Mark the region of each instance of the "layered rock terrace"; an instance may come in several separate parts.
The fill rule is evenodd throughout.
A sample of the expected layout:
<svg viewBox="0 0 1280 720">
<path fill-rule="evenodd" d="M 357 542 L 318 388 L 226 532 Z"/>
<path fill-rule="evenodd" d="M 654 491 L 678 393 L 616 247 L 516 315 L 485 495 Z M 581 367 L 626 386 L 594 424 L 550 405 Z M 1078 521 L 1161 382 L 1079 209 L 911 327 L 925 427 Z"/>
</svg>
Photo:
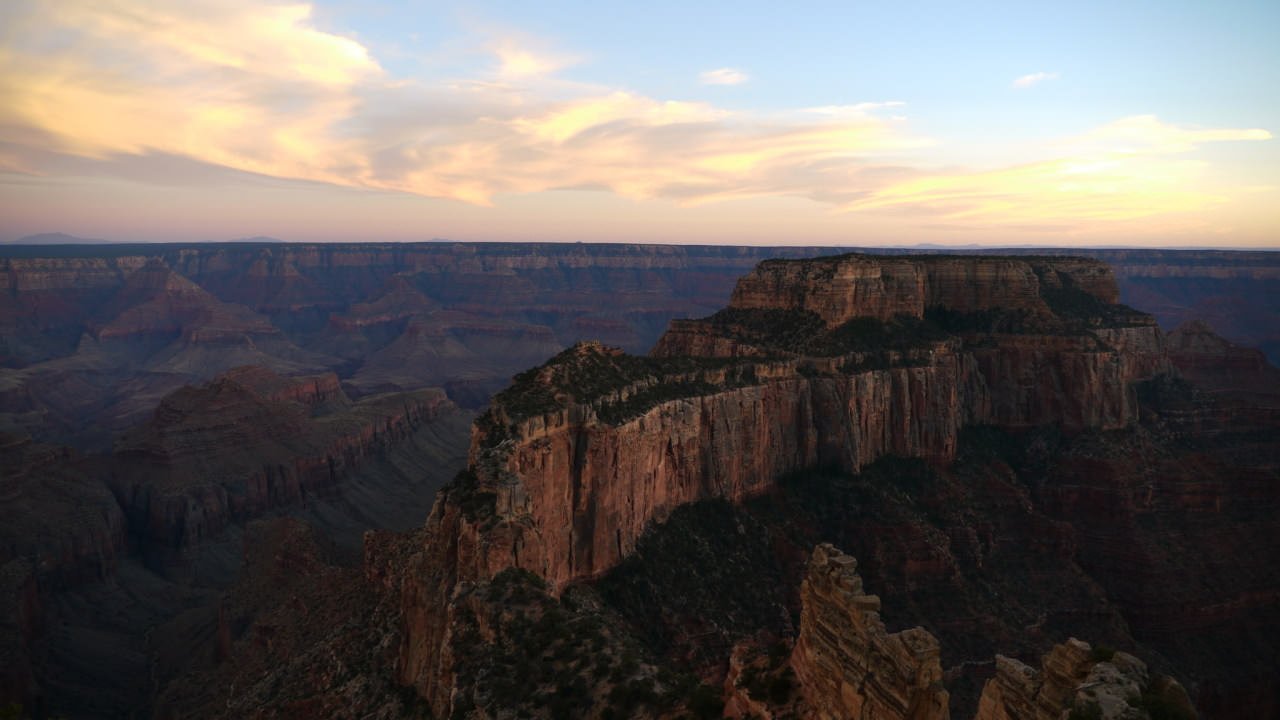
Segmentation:
<svg viewBox="0 0 1280 720">
<path fill-rule="evenodd" d="M 446 564 L 432 579 L 410 590 L 408 603 L 420 607 L 431 595 L 446 599 L 453 583 L 491 577 L 507 566 L 532 570 L 555 590 L 601 575 L 633 550 L 644 529 L 684 503 L 713 498 L 737 500 L 767 491 L 785 473 L 825 465 L 854 471 L 886 454 L 922 457 L 941 465 L 953 460 L 961 427 L 984 423 L 1015 429 L 1050 423 L 1070 432 L 1123 427 L 1137 418 L 1137 402 L 1130 384 L 1167 368 L 1162 335 L 1150 317 L 1116 304 L 1116 282 L 1103 262 L 1077 259 L 838 257 L 810 261 L 764 262 L 734 290 L 733 321 L 676 321 L 648 358 L 636 358 L 597 344 L 580 344 L 518 377 L 473 428 L 470 471 L 442 493 L 427 525 Z M 402 676 L 443 711 L 449 672 L 434 655 L 446 630 L 425 616 L 407 628 L 400 661 Z M 799 316 L 814 331 L 800 344 L 768 322 Z"/>
</svg>

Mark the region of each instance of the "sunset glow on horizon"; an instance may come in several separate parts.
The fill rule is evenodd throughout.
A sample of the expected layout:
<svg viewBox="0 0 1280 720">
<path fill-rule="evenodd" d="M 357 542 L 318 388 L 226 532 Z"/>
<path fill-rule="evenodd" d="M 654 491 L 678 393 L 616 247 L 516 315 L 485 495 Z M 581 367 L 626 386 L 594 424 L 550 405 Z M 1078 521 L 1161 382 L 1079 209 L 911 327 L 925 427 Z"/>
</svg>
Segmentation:
<svg viewBox="0 0 1280 720">
<path fill-rule="evenodd" d="M 935 244 L 1280 247 L 1280 48 L 1269 35 L 1280 22 L 1276 3 L 1080 5 L 1036 12 L 1018 3 L 965 8 L 943 2 L 901 10 L 844 4 L 797 10 L 751 4 L 606 8 L 588 4 L 274 3 L 197 0 L 18 0 L 0 9 L 0 241 L 52 231 L 121 241 L 218 240 L 266 234 L 291 241 L 450 240 L 883 245 Z"/>
</svg>

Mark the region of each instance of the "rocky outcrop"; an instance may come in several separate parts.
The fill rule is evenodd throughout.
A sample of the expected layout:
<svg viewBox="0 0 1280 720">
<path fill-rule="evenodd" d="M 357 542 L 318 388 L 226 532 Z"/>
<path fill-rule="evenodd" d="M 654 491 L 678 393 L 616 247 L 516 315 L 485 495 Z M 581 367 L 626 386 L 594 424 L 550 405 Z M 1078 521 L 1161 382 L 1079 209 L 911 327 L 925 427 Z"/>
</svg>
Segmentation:
<svg viewBox="0 0 1280 720">
<path fill-rule="evenodd" d="M 111 319 L 94 329 L 98 340 L 112 340 L 141 335 L 185 333 L 198 342 L 226 341 L 244 335 L 277 335 L 281 332 L 264 317 L 257 315 L 244 306 L 224 303 L 191 281 L 174 272 L 161 261 L 154 259 L 127 277 L 123 287 L 102 310 Z"/>
<path fill-rule="evenodd" d="M 438 388 L 400 395 L 371 397 L 352 404 L 336 385 L 336 376 L 282 378 L 257 367 L 230 371 L 202 388 L 185 387 L 165 398 L 150 422 L 126 434 L 115 450 L 116 464 L 111 483 L 146 551 L 159 562 L 198 546 L 203 539 L 217 535 L 231 522 L 244 521 L 273 508 L 297 505 L 309 494 L 336 484 L 351 468 L 406 437 L 453 406 Z"/>
<path fill-rule="evenodd" d="M 100 460 L 84 457 L 72 449 L 35 443 L 28 438 L 0 433 L 0 467 L 5 468 L 0 480 L 0 516 L 5 520 L 0 526 L 0 563 L 21 559 L 28 562 L 45 592 L 109 576 L 114 571 L 119 556 L 124 553 L 126 538 L 125 518 L 105 482 L 106 468 Z"/>
<path fill-rule="evenodd" d="M 1136 399 L 1128 384 L 1165 366 L 1161 336 L 1149 319 L 1127 310 L 1118 324 L 1087 317 L 1078 330 L 1059 333 L 956 333 L 894 349 L 864 346 L 830 357 L 715 357 L 696 360 L 672 357 L 674 345 L 660 343 L 652 359 L 633 358 L 596 344 L 580 344 L 519 377 L 473 431 L 470 477 L 438 502 L 428 523 L 445 563 L 440 586 L 420 585 L 408 603 L 423 606 L 425 595 L 447 596 L 451 583 L 485 579 L 507 566 L 533 570 L 556 590 L 601 575 L 631 553 L 645 528 L 685 503 L 714 498 L 738 500 L 769 490 L 777 477 L 806 468 L 829 465 L 853 472 L 885 454 L 922 457 L 941 465 L 954 458 L 960 428 L 983 423 L 1014 429 L 1054 422 L 1069 431 L 1122 427 L 1136 419 Z M 1062 321 L 1041 295 L 1041 283 L 1061 283 L 1086 296 L 1085 307 L 1106 309 L 1116 293 L 1104 265 L 1086 261 L 1045 261 L 1037 265 L 1007 259 L 887 260 L 884 272 L 872 272 L 879 260 L 857 257 L 768 264 L 740 284 L 734 302 L 762 302 L 774 295 L 789 307 L 826 315 L 823 324 L 843 323 L 850 312 L 897 313 L 910 304 L 919 314 L 941 302 L 955 302 L 966 312 L 997 307 L 1003 287 L 1010 287 L 1010 302 Z M 427 618 L 407 631 L 401 657 L 402 678 L 433 699 L 450 682 L 435 653 L 445 628 Z M 858 304 L 883 292 L 884 276 L 915 279 L 897 283 L 891 312 Z M 977 290 L 961 291 L 957 284 L 984 277 Z M 844 278 L 846 285 L 826 281 L 828 271 Z M 873 277 L 871 291 L 857 284 L 864 277 Z"/>
<path fill-rule="evenodd" d="M 887 720 L 941 720 L 949 717 L 948 692 L 943 688 L 939 645 L 932 635 L 920 627 L 889 634 L 879 616 L 880 598 L 864 594 L 855 559 L 824 543 L 814 550 L 801 591 L 803 606 L 799 635 L 791 662 L 810 708 L 809 717 L 819 720 L 872 717 Z"/>
<path fill-rule="evenodd" d="M 1159 332 L 1150 323 L 1130 327 L 1098 328 L 1100 335 L 1048 335 L 1002 334 L 970 348 L 957 337 L 889 356 L 886 368 L 866 370 L 868 354 L 857 352 L 837 357 L 719 363 L 664 376 L 660 360 L 648 367 L 628 370 L 635 363 L 600 345 L 578 345 L 539 369 L 522 394 L 551 396 L 550 403 L 531 412 L 518 406 L 520 399 L 499 395 L 494 404 L 492 430 L 478 429 L 471 461 L 483 487 L 495 497 L 496 517 L 508 534 L 480 544 L 481 567 L 515 565 L 533 570 L 557 587 L 598 575 L 630 552 L 644 527 L 684 503 L 716 497 L 738 499 L 766 490 L 775 478 L 806 467 L 837 466 L 853 472 L 886 453 L 920 457 L 942 464 L 954 457 L 957 434 L 964 425 L 984 423 L 1019 429 L 1054 422 L 1069 430 L 1122 427 L 1136 418 L 1136 402 L 1128 384 L 1165 366 Z M 629 371 L 637 378 L 591 398 L 578 398 L 590 374 L 619 378 Z M 819 271 L 839 262 L 782 263 L 796 283 L 812 283 Z M 775 277 L 771 288 L 804 304 L 806 287 L 783 287 Z M 1019 263 L 972 260 L 977 269 L 1019 267 Z M 1100 284 L 1096 263 L 1081 263 L 1089 283 Z M 865 272 L 870 261 L 859 257 L 853 265 Z M 826 297 L 831 289 L 824 284 L 812 291 Z M 1024 262 L 1025 275 L 1038 277 Z"/>
<path fill-rule="evenodd" d="M 254 394 L 269 402 L 296 402 L 313 409 L 329 400 L 346 401 L 337 375 L 333 373 L 311 376 L 285 377 L 259 366 L 242 366 L 228 370 L 220 377 L 250 389 Z"/>
<path fill-rule="evenodd" d="M 337 332 L 349 332 L 372 326 L 387 324 L 416 315 L 434 312 L 440 308 L 440 304 L 415 289 L 403 275 L 394 275 L 387 281 L 385 293 L 373 301 L 353 304 L 346 313 L 331 315 L 329 319 L 330 330 Z"/>
<path fill-rule="evenodd" d="M 1167 335 L 1170 359 L 1184 377 L 1200 388 L 1231 404 L 1262 405 L 1280 408 L 1280 370 L 1268 362 L 1266 356 L 1258 349 L 1238 346 L 1215 333 L 1208 323 L 1201 320 L 1192 320 L 1178 327 Z"/>
<path fill-rule="evenodd" d="M 1067 715 L 1112 720 L 1144 720 L 1154 717 L 1175 717 L 1192 720 L 1197 716 L 1180 684 L 1166 676 L 1151 679 L 1146 664 L 1131 654 L 1109 650 L 1095 653 L 1088 644 L 1073 638 L 1057 646 L 1042 657 L 1041 668 L 1037 670 L 1015 659 L 999 655 L 996 659 L 996 674 L 985 685 L 975 720 L 1059 720 Z M 1153 714 L 1151 709 L 1159 707 L 1159 714 Z"/>
<path fill-rule="evenodd" d="M 497 516 L 512 527 L 511 545 L 505 547 L 492 540 L 485 545 L 487 565 L 513 564 L 536 571 L 556 587 L 600 574 L 629 554 L 646 526 L 682 504 L 716 497 L 737 500 L 769 489 L 774 478 L 802 468 L 825 464 L 857 468 L 887 452 L 944 459 L 954 450 L 956 434 L 965 417 L 956 388 L 961 376 L 954 364 L 942 362 L 931 368 L 884 370 L 847 378 L 811 379 L 795 376 L 760 385 L 663 402 L 626 422 L 615 425 L 600 422 L 595 408 L 579 406 L 518 426 L 519 437 L 509 447 L 477 448 L 474 456 L 484 483 L 493 483 Z"/>
</svg>

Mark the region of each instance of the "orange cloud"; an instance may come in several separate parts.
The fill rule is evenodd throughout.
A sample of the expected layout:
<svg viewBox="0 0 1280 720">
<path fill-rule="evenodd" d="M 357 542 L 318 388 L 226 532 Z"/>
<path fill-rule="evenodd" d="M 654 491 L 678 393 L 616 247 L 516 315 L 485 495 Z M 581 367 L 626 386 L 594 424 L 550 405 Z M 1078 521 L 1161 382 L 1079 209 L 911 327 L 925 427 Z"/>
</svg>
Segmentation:
<svg viewBox="0 0 1280 720">
<path fill-rule="evenodd" d="M 128 157 L 173 156 L 267 176 L 404 192 L 485 206 L 500 194 L 595 188 L 633 199 L 660 199 L 683 207 L 743 198 L 799 197 L 865 216 L 895 213 L 928 215 L 951 224 L 1024 226 L 1122 222 L 1219 206 L 1236 191 L 1205 181 L 1202 165 L 1183 156 L 1205 143 L 1271 139 L 1264 129 L 1188 129 L 1138 115 L 1041 148 L 1037 157 L 1017 167 L 958 172 L 929 171 L 919 152 L 934 141 L 911 134 L 905 120 L 882 114 L 900 102 L 817 107 L 770 115 L 729 111 L 704 102 L 670 102 L 620 90 L 577 84 L 551 77 L 572 59 L 528 48 L 510 38 L 489 47 L 498 63 L 489 75 L 432 84 L 390 77 L 360 42 L 316 28 L 307 4 L 263 5 L 248 1 L 70 0 L 47 3 L 19 1 L 0 51 L 0 165 L 24 172 L 58 172 L 49 156 L 93 158 L 104 167 Z"/>
<path fill-rule="evenodd" d="M 931 173 L 881 187 L 869 196 L 842 206 L 848 212 L 888 209 L 926 211 L 953 222 L 961 221 L 1000 225 L 1046 223 L 1086 224 L 1093 228 L 1152 216 L 1194 212 L 1218 206 L 1246 190 L 1207 186 L 1202 177 L 1204 163 L 1170 156 L 1195 150 L 1201 143 L 1271 139 L 1269 131 L 1254 129 L 1188 129 L 1162 123 L 1152 116 L 1123 118 L 1078 137 L 1051 144 L 1046 150 L 1050 158 L 1020 166 L 977 172 Z"/>
</svg>

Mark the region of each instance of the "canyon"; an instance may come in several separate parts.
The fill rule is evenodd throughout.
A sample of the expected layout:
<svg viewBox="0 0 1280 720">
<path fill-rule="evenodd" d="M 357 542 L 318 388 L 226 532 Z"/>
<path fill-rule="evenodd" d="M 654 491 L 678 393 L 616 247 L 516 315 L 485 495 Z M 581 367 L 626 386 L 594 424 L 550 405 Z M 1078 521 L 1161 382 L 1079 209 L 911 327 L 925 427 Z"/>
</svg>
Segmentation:
<svg viewBox="0 0 1280 720">
<path fill-rule="evenodd" d="M 1104 264 L 1072 260 L 957 258 L 885 262 L 889 275 L 914 274 L 899 301 L 866 313 L 821 296 L 832 278 L 857 275 L 883 261 L 853 256 L 763 263 L 740 282 L 728 308 L 700 321 L 676 321 L 648 358 L 593 343 L 578 344 L 517 377 L 474 424 L 469 468 L 442 490 L 422 533 L 407 541 L 369 535 L 364 565 L 371 607 L 397 609 L 381 620 L 381 683 L 409 688 L 433 716 L 575 715 L 560 702 L 621 716 L 744 709 L 757 716 L 835 717 L 865 706 L 894 717 L 1023 717 L 1037 706 L 1050 716 L 1100 705 L 1111 716 L 1147 717 L 1172 707 L 1193 714 L 1180 674 L 1208 717 L 1244 717 L 1275 705 L 1267 679 L 1276 667 L 1267 643 L 1277 630 L 1274 579 L 1266 569 L 1276 553 L 1275 406 L 1221 403 L 1180 379 L 1153 318 L 1113 303 L 1118 294 Z M 892 635 L 869 616 L 881 602 L 860 593 L 861 581 L 804 577 L 805 567 L 850 567 L 834 549 L 811 553 L 816 541 L 837 540 L 857 556 L 898 617 L 931 629 Z M 1032 289 L 1006 301 L 951 296 L 951 306 L 912 301 L 939 277 L 1006 277 L 1012 272 Z M 364 703 L 335 684 L 320 690 L 313 676 L 284 672 L 273 683 L 311 687 L 328 703 Z M 639 650 L 618 638 L 572 641 L 591 618 L 639 637 Z M 1206 367 L 1229 343 L 1182 343 L 1174 357 Z M 871 647 L 876 657 L 902 656 L 902 676 L 874 672 L 876 690 L 867 690 L 873 660 L 849 649 Z M 710 683 L 724 679 L 723 706 L 708 706 L 700 688 L 680 679 L 679 667 Z M 1126 649 L 1082 660 L 1085 635 Z M 801 285 L 771 292 L 774 305 L 759 308 L 760 282 Z M 523 688 L 494 679 L 512 673 L 548 678 Z M 263 716 L 296 710 L 288 690 Z M 627 666 L 591 664 L 630 653 L 639 659 Z M 1042 671 L 1015 660 L 1049 652 Z M 173 686 L 198 695 L 199 675 Z M 870 634 L 838 640 L 841 629 L 860 627 Z M 343 656 L 331 637 L 315 646 Z M 504 611 L 517 595 L 526 611 Z"/>
<path fill-rule="evenodd" d="M 1244 708 L 1275 708 L 1277 603 L 1276 372 L 1262 354 L 1221 338 L 1202 322 L 1165 334 L 1159 323 L 1208 303 L 1201 295 L 1168 302 L 1160 319 L 1118 304 L 1175 276 L 1202 293 L 1223 278 L 1250 293 L 1276 285 L 1271 260 L 1205 252 L 1180 265 L 1158 252 L 1114 251 L 1116 264 L 1043 253 L 996 257 L 850 255 L 767 261 L 764 249 L 478 246 L 168 248 L 149 256 L 119 247 L 90 258 L 6 258 L 5 514 L 67 519 L 65 527 L 15 525 L 5 541 L 4 688 L 26 705 L 108 716 L 112 706 L 141 702 L 161 717 L 493 716 L 522 709 L 535 716 L 751 713 L 841 717 L 870 660 L 851 658 L 851 646 L 922 664 L 857 701 L 905 717 L 1017 717 L 1037 694 L 1037 658 L 1076 637 L 1114 644 L 1123 660 L 1074 665 L 1060 710 L 1088 703 L 1073 691 L 1096 671 L 1168 704 L 1192 697 L 1205 717 L 1243 717 Z M 102 586 L 157 572 L 180 605 L 115 625 L 118 634 L 149 630 L 130 646 L 139 659 L 172 658 L 133 692 L 99 698 L 60 680 L 102 652 L 84 628 L 58 631 Z M 849 570 L 854 556 L 891 618 L 926 628 L 889 635 Z M 836 617 L 867 628 L 869 638 L 824 642 Z M 513 662 L 539 680 L 527 687 L 503 685 Z"/>
<path fill-rule="evenodd" d="M 336 244 L 242 243 L 0 246 L 0 430 L 93 452 L 108 451 L 122 432 L 146 420 L 164 396 L 186 384 L 201 384 L 238 365 L 259 365 L 285 375 L 337 372 L 349 396 L 441 386 L 459 406 L 478 410 L 516 374 L 580 340 L 595 340 L 635 353 L 647 353 L 672 319 L 707 316 L 723 307 L 737 279 L 765 258 L 829 255 L 836 249 L 812 247 L 732 247 L 494 243 Z M 1280 360 L 1280 302 L 1273 288 L 1280 279 L 1280 260 L 1268 252 L 1128 250 L 1037 250 L 1037 254 L 1069 253 L 1102 259 L 1113 267 L 1120 301 L 1151 312 L 1166 332 L 1199 317 L 1236 344 L 1261 348 L 1273 364 Z"/>
</svg>

